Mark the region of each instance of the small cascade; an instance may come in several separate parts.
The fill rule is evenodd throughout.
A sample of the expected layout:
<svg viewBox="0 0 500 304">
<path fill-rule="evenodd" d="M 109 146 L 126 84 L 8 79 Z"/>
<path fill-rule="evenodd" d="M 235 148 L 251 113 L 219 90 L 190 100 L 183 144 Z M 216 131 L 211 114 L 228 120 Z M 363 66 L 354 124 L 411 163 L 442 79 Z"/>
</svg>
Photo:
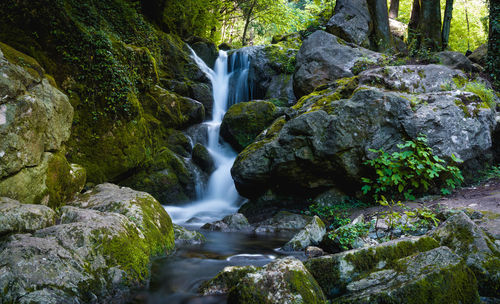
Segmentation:
<svg viewBox="0 0 500 304">
<path fill-rule="evenodd" d="M 231 176 L 230 170 L 237 155 L 228 144 L 222 141 L 219 136 L 220 126 L 225 113 L 230 105 L 244 101 L 248 101 L 251 97 L 251 86 L 248 82 L 248 77 L 250 66 L 249 56 L 245 54 L 235 53 L 230 58 L 226 52 L 220 51 L 213 70 L 208 67 L 202 59 L 197 56 L 195 52 L 191 50 L 193 59 L 212 82 L 214 103 L 212 120 L 205 123 L 208 128 L 208 142 L 207 149 L 214 160 L 216 169 L 209 178 L 208 185 L 202 192 L 199 200 L 188 205 L 182 206 L 164 206 L 175 223 L 182 224 L 188 222 L 192 225 L 198 225 L 216 220 L 226 215 L 236 212 L 238 208 L 237 203 L 240 198 L 238 194 Z"/>
</svg>

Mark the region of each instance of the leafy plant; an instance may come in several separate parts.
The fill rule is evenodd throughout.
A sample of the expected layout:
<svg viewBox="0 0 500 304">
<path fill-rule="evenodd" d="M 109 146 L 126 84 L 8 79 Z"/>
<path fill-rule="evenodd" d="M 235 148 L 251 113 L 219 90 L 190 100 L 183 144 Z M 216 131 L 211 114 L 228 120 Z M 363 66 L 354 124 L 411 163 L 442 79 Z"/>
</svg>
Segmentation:
<svg viewBox="0 0 500 304">
<path fill-rule="evenodd" d="M 334 229 L 338 227 L 346 225 L 350 223 L 348 216 L 351 209 L 364 207 L 367 205 L 359 201 L 346 197 L 339 202 L 334 204 L 322 204 L 317 202 L 309 205 L 308 210 L 303 213 L 310 215 L 316 215 L 321 218 L 323 222 L 325 222 L 330 229 Z"/>
<path fill-rule="evenodd" d="M 332 240 L 338 240 L 340 246 L 343 250 L 347 250 L 353 247 L 354 243 L 358 237 L 364 236 L 368 233 L 370 225 L 369 223 L 358 222 L 358 223 L 350 225 L 349 224 L 341 226 L 335 230 L 328 233 L 328 237 Z"/>
<path fill-rule="evenodd" d="M 446 165 L 445 161 L 437 156 L 433 155 L 431 148 L 427 144 L 427 139 L 425 135 L 420 135 L 414 140 L 397 145 L 400 151 L 390 154 L 382 150 L 369 149 L 369 151 L 379 154 L 377 158 L 364 162 L 374 169 L 377 177 L 375 179 L 367 178 L 362 178 L 362 181 L 365 185 L 361 188 L 364 194 L 372 193 L 375 200 L 379 199 L 381 195 L 387 195 L 391 197 L 402 197 L 408 200 L 414 200 L 416 195 L 428 192 L 436 187 L 440 188 L 443 194 L 449 194 L 451 189 L 455 188 L 463 182 L 463 177 L 459 168 L 453 165 Z M 452 153 L 451 161 L 454 165 L 463 162 Z"/>
<path fill-rule="evenodd" d="M 496 107 L 495 94 L 493 90 L 486 88 L 485 84 L 477 81 L 472 81 L 474 82 L 470 82 L 466 83 L 462 90 L 473 93 L 479 96 L 480 99 L 488 105 L 491 109 L 495 109 Z"/>
</svg>

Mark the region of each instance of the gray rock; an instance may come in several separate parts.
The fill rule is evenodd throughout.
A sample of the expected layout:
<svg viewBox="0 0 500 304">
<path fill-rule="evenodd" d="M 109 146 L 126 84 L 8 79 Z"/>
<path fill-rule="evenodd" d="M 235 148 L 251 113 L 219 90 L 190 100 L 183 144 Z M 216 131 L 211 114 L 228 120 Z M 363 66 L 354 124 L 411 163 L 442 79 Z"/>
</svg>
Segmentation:
<svg viewBox="0 0 500 304">
<path fill-rule="evenodd" d="M 228 266 L 218 273 L 217 276 L 212 279 L 205 282 L 200 286 L 199 291 L 202 295 L 206 296 L 215 295 L 221 295 L 228 294 L 236 285 L 240 280 L 248 274 L 257 272 L 260 268 L 253 266 Z"/>
<path fill-rule="evenodd" d="M 193 162 L 197 165 L 205 172 L 209 174 L 213 172 L 215 169 L 215 165 L 214 161 L 208 151 L 204 146 L 200 144 L 196 144 L 193 148 L 192 155 Z"/>
<path fill-rule="evenodd" d="M 444 51 L 436 54 L 440 61 L 440 63 L 453 69 L 457 69 L 462 70 L 468 72 L 475 72 L 476 70 L 474 66 L 472 61 L 463 54 L 459 52 Z"/>
<path fill-rule="evenodd" d="M 73 116 L 73 109 L 66 95 L 50 84 L 48 79 L 43 76 L 43 68 L 38 74 L 32 69 L 32 73 L 17 65 L 8 61 L 0 50 L 0 90 L 1 94 L 0 99 L 0 147 L 0 178 L 10 176 L 24 168 L 37 166 L 42 162 L 44 152 L 59 150 L 62 143 L 69 138 Z M 30 57 L 26 56 L 27 60 L 33 60 L 34 64 L 39 65 Z"/>
<path fill-rule="evenodd" d="M 211 231 L 220 231 L 224 232 L 241 231 L 250 231 L 252 228 L 244 215 L 240 213 L 235 214 L 226 216 L 222 220 L 211 223 L 208 223 L 202 226 L 201 229 L 205 229 Z"/>
<path fill-rule="evenodd" d="M 392 269 L 386 269 L 371 273 L 366 277 L 349 283 L 346 287 L 346 294 L 339 298 L 335 299 L 335 303 L 359 303 L 363 304 L 384 302 L 389 303 L 410 303 L 423 300 L 431 295 L 432 303 L 479 303 L 476 281 L 470 270 L 466 267 L 461 258 L 446 247 L 440 247 L 413 256 L 401 259 L 396 262 L 398 266 Z"/>
<path fill-rule="evenodd" d="M 326 229 L 324 224 L 318 216 L 314 216 L 312 220 L 298 233 L 288 242 L 282 247 L 282 250 L 287 251 L 301 251 L 305 250 L 309 246 L 314 245 L 318 245 L 321 241 L 326 233 Z"/>
<path fill-rule="evenodd" d="M 482 66 L 485 66 L 486 64 L 488 49 L 488 44 L 486 43 L 476 48 L 478 49 L 474 50 L 472 54 L 467 57 L 473 62 L 478 64 Z"/>
<path fill-rule="evenodd" d="M 313 246 L 308 246 L 305 250 L 305 254 L 308 258 L 312 258 L 319 257 L 324 255 L 324 251 L 321 248 Z"/>
<path fill-rule="evenodd" d="M 494 245 L 494 241 L 489 238 L 480 227 L 479 227 L 466 215 L 462 212 L 459 213 L 449 218 L 439 227 L 429 234 L 439 241 L 442 245 L 450 247 L 457 254 L 462 257 L 474 273 L 478 281 L 480 296 L 493 297 L 500 295 L 500 249 Z"/>
<path fill-rule="evenodd" d="M 17 201 L 8 198 L 0 197 L 0 236 L 13 233 L 17 233 L 32 232 L 55 224 L 56 218 L 56 213 L 48 207 L 41 205 L 37 205 L 21 204 Z"/>
<path fill-rule="evenodd" d="M 250 304 L 257 303 L 275 303 L 279 304 L 292 303 L 325 303 L 326 299 L 320 287 L 316 281 L 298 259 L 291 257 L 287 257 L 271 262 L 260 270 L 246 274 L 235 287 L 230 290 L 228 297 L 228 303 Z"/>
<path fill-rule="evenodd" d="M 327 297 L 332 298 L 338 297 L 344 294 L 349 283 L 357 281 L 365 277 L 371 273 L 386 269 L 390 269 L 395 265 L 397 265 L 396 261 L 420 252 L 424 252 L 439 247 L 439 243 L 428 236 L 399 239 L 381 244 L 372 247 L 352 250 L 332 255 L 328 255 L 307 260 L 304 264 L 321 286 Z"/>
<path fill-rule="evenodd" d="M 198 245 L 202 244 L 206 242 L 206 238 L 200 233 L 196 231 L 191 231 L 179 225 L 175 224 L 173 224 L 175 243 L 177 245 Z"/>
<path fill-rule="evenodd" d="M 389 24 L 392 35 L 402 40 L 404 40 L 407 34 L 407 24 L 401 22 L 391 18 L 389 18 Z"/>
<path fill-rule="evenodd" d="M 382 55 L 359 47 L 346 45 L 340 39 L 333 35 L 323 31 L 316 31 L 305 40 L 297 55 L 296 73 L 294 75 L 294 91 L 297 99 L 312 92 L 317 87 L 341 78 L 354 76 L 352 70 L 357 62 L 368 61 L 376 62 Z"/>
<path fill-rule="evenodd" d="M 311 222 L 312 218 L 313 217 L 305 215 L 292 213 L 285 211 L 280 211 L 271 218 L 263 221 L 256 224 L 255 232 L 261 233 L 264 232 L 289 232 L 298 231 L 304 228 L 307 224 Z"/>
<path fill-rule="evenodd" d="M 113 301 L 122 302 L 129 298 L 131 289 L 146 286 L 149 281 L 151 256 L 163 255 L 173 250 L 173 232 L 170 219 L 159 203 L 151 197 L 142 193 L 108 184 L 99 186 L 95 192 L 82 195 L 74 205 L 102 210 L 84 209 L 72 206 L 60 207 L 60 222 L 56 225 L 37 230 L 31 234 L 17 234 L 4 239 L 0 247 L 0 288 L 3 292 L 1 301 L 27 303 L 93 303 Z"/>
<path fill-rule="evenodd" d="M 347 41 L 361 46 L 368 47 L 369 45 L 369 41 L 371 18 L 369 9 L 366 0 L 338 0 L 336 3 L 335 9 L 333 17 L 329 20 L 326 26 L 328 32 L 341 38 Z"/>
</svg>

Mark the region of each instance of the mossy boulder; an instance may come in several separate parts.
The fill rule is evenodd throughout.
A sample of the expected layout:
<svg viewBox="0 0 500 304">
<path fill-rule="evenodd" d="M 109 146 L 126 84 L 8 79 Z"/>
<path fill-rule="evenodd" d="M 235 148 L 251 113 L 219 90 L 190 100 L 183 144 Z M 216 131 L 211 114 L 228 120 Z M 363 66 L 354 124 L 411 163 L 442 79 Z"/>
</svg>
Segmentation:
<svg viewBox="0 0 500 304">
<path fill-rule="evenodd" d="M 206 240 L 205 236 L 197 231 L 192 231 L 185 228 L 179 225 L 175 224 L 173 224 L 175 243 L 177 245 L 198 245 L 202 244 L 206 242 Z"/>
<path fill-rule="evenodd" d="M 243 102 L 231 106 L 224 116 L 221 126 L 221 135 L 236 151 L 241 151 L 253 142 L 256 137 L 264 130 L 271 125 L 274 120 L 282 114 L 282 111 L 269 101 L 254 101 L 250 102 Z"/>
<path fill-rule="evenodd" d="M 19 202 L 5 197 L 0 197 L 0 237 L 8 234 L 17 233 L 32 232 L 55 224 L 56 220 L 56 213 L 48 207 L 41 205 L 20 204 Z"/>
<path fill-rule="evenodd" d="M 249 231 L 253 229 L 244 215 L 240 213 L 230 215 L 226 216 L 221 220 L 212 223 L 208 223 L 202 226 L 201 229 L 212 231 L 232 232 L 239 231 Z"/>
<path fill-rule="evenodd" d="M 329 298 L 334 298 L 343 295 L 346 291 L 347 285 L 352 281 L 358 280 L 373 272 L 389 268 L 396 267 L 396 262 L 400 259 L 407 257 L 419 252 L 424 252 L 439 247 L 439 242 L 429 237 L 425 236 L 421 237 L 406 238 L 384 243 L 374 247 L 352 250 L 332 255 L 325 256 L 308 260 L 305 265 L 321 286 L 325 294 Z"/>
<path fill-rule="evenodd" d="M 15 174 L 0 181 L 0 195 L 12 198 L 26 204 L 42 204 L 54 208 L 64 205 L 68 201 L 72 199 L 76 194 L 82 190 L 85 184 L 85 171 L 79 167 L 70 165 L 62 153 L 43 153 L 41 163 L 33 167 L 27 167 Z"/>
<path fill-rule="evenodd" d="M 2 299 L 8 303 L 17 301 L 22 297 L 22 303 L 76 303 L 100 301 L 125 301 L 136 288 L 144 288 L 149 283 L 151 258 L 171 253 L 174 247 L 172 223 L 168 215 L 158 202 L 148 194 L 108 184 L 100 185 L 94 190 L 80 196 L 69 206 L 59 208 L 59 219 L 56 225 L 34 231 L 32 234 L 16 234 L 2 240 L 1 267 L 0 290 L 3 290 Z"/>
<path fill-rule="evenodd" d="M 374 272 L 363 278 L 349 283 L 346 288 L 347 295 L 331 300 L 336 304 L 344 304 L 393 303 L 405 303 L 412 304 L 423 303 L 467 303 L 476 304 L 481 303 L 477 290 L 477 282 L 472 272 L 465 264 L 461 258 L 446 247 L 440 247 L 398 260 L 394 269 L 387 269 Z"/>
<path fill-rule="evenodd" d="M 446 220 L 441 226 L 431 233 L 432 237 L 438 240 L 443 246 L 447 246 L 464 259 L 467 265 L 474 273 L 478 281 L 479 291 L 481 296 L 490 297 L 497 297 L 500 293 L 500 249 L 490 237 L 466 215 L 462 211 Z"/>
<path fill-rule="evenodd" d="M 251 272 L 245 275 L 234 288 L 230 289 L 228 297 L 228 303 L 293 303 L 299 303 L 324 304 L 326 300 L 321 288 L 313 277 L 298 259 L 291 257 L 286 257 L 272 262 L 255 272 Z"/>
<path fill-rule="evenodd" d="M 196 181 L 192 171 L 189 170 L 183 158 L 177 155 L 167 148 L 163 148 L 160 152 L 155 155 L 151 160 L 142 165 L 142 169 L 138 170 L 132 175 L 123 180 L 120 184 L 129 187 L 150 193 L 162 203 L 166 205 L 170 204 L 186 202 L 195 198 L 196 193 L 195 189 Z"/>
<path fill-rule="evenodd" d="M 214 295 L 222 295 L 227 294 L 236 287 L 240 280 L 250 273 L 254 273 L 261 268 L 253 266 L 242 266 L 238 267 L 232 266 L 228 266 L 218 273 L 217 276 L 210 280 L 203 282 L 198 291 L 205 296 Z"/>
<path fill-rule="evenodd" d="M 193 147 L 192 156 L 193 162 L 197 165 L 205 172 L 209 174 L 212 173 L 215 169 L 215 163 L 207 149 L 202 145 L 198 143 Z"/>
<path fill-rule="evenodd" d="M 317 245 L 320 243 L 326 233 L 326 228 L 324 224 L 318 216 L 314 216 L 306 226 L 299 232 L 288 242 L 282 247 L 283 250 L 288 251 L 301 251 L 305 250 L 308 246 Z"/>
<path fill-rule="evenodd" d="M 71 125 L 73 117 L 73 109 L 66 96 L 54 86 L 50 82 L 48 78 L 44 76 L 44 71 L 34 59 L 15 50 L 4 44 L 0 44 L 0 91 L 2 91 L 2 99 L 0 107 L 0 158 L 0 179 L 14 174 L 27 167 L 34 167 L 40 164 L 45 152 L 52 152 L 60 150 L 63 143 L 69 138 Z"/>
</svg>

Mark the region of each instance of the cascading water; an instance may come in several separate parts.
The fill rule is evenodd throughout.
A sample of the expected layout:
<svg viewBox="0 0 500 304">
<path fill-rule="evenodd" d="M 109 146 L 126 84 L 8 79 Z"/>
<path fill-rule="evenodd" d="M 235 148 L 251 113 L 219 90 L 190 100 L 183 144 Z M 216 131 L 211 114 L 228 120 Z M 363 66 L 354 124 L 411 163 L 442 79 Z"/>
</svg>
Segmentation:
<svg viewBox="0 0 500 304">
<path fill-rule="evenodd" d="M 250 85 L 248 81 L 250 62 L 248 55 L 239 53 L 233 54 L 230 66 L 227 52 L 220 51 L 213 70 L 208 67 L 202 59 L 197 56 L 195 52 L 191 50 L 193 59 L 210 80 L 213 88 L 213 99 L 214 99 L 212 120 L 205 123 L 208 128 L 208 143 L 207 148 L 214 160 L 216 169 L 211 175 L 206 188 L 197 202 L 184 206 L 166 206 L 165 208 L 174 222 L 182 224 L 189 220 L 190 225 L 201 224 L 219 219 L 225 215 L 233 213 L 238 209 L 237 202 L 239 197 L 230 173 L 231 168 L 237 155 L 228 144 L 219 139 L 219 131 L 222 120 L 229 106 L 237 102 L 248 101 L 251 97 Z"/>
</svg>

